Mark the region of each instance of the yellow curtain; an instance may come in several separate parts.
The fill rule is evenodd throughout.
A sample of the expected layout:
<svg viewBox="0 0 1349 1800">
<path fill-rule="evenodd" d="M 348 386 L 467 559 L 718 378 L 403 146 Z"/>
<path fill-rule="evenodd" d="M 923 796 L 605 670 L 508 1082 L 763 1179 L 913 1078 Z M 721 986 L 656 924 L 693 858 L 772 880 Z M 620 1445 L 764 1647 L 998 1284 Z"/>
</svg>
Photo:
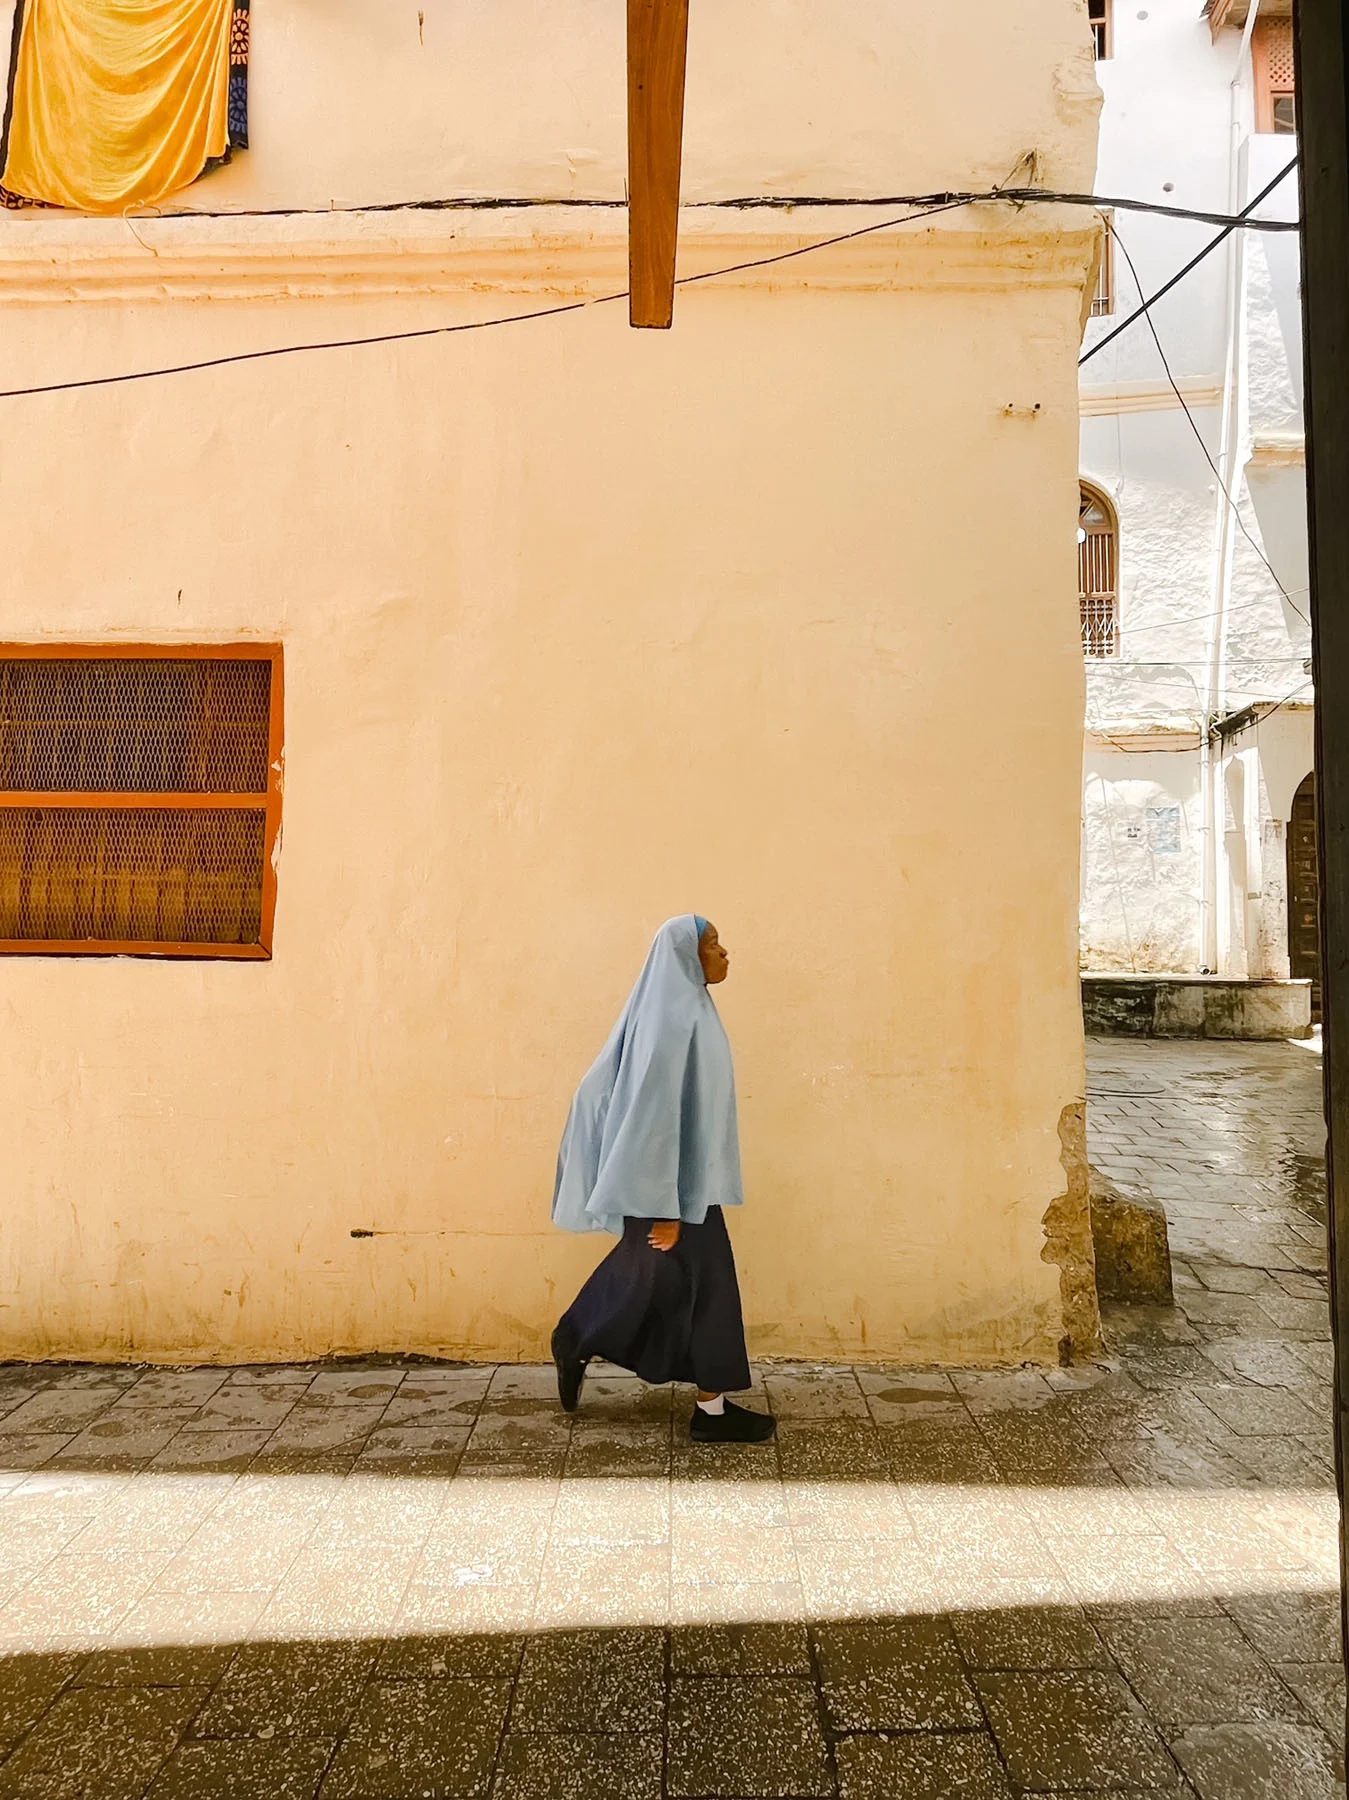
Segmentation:
<svg viewBox="0 0 1349 1800">
<path fill-rule="evenodd" d="M 14 72 L 8 152 L 0 183 L 15 194 L 53 205 L 89 212 L 119 212 L 132 205 L 153 203 L 189 184 L 227 148 L 232 0 L 26 0 Z"/>
</svg>

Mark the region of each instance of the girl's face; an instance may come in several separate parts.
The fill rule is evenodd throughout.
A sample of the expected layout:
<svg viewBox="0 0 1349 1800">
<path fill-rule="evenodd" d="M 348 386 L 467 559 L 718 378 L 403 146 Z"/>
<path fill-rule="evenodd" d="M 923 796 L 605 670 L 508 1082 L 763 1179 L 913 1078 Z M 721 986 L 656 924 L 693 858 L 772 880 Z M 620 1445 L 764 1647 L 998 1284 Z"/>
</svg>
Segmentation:
<svg viewBox="0 0 1349 1800">
<path fill-rule="evenodd" d="M 725 980 L 729 970 L 729 957 L 725 948 L 721 945 L 716 928 L 710 924 L 699 939 L 699 959 L 705 980 L 710 987 Z"/>
</svg>

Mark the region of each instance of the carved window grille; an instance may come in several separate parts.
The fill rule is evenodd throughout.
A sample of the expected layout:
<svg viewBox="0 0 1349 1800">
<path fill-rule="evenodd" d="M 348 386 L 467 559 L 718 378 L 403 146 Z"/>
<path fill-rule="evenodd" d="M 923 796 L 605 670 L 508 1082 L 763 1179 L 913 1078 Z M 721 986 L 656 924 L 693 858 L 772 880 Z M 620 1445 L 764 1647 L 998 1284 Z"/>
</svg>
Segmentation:
<svg viewBox="0 0 1349 1800">
<path fill-rule="evenodd" d="M 1080 491 L 1079 525 L 1078 530 L 1080 615 L 1083 650 L 1086 657 L 1103 658 L 1119 654 L 1118 602 L 1118 535 L 1114 512 L 1104 497 L 1083 485 Z"/>
<path fill-rule="evenodd" d="M 255 959 L 270 956 L 275 897 L 274 856 L 281 822 L 282 662 L 278 646 L 126 647 L 0 645 L 0 953 L 127 954 Z"/>
<path fill-rule="evenodd" d="M 1093 36 L 1096 60 L 1107 60 L 1113 55 L 1112 32 L 1112 0 L 1088 0 L 1089 18 Z"/>
<path fill-rule="evenodd" d="M 1113 215 L 1105 214 L 1105 232 L 1096 292 L 1093 297 L 1091 308 L 1091 317 L 1101 317 L 1113 315 L 1116 309 L 1115 284 L 1115 254 L 1113 224 Z"/>
<path fill-rule="evenodd" d="M 1272 18 L 1259 19 L 1254 30 L 1252 46 L 1257 132 L 1292 134 L 1297 129 L 1293 26 L 1291 18 Z"/>
</svg>

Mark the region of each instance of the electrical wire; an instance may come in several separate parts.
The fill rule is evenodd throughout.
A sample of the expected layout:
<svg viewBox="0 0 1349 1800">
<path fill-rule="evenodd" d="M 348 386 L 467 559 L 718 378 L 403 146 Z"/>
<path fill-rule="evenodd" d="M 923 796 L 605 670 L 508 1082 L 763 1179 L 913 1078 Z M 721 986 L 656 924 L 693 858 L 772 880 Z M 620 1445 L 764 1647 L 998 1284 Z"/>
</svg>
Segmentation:
<svg viewBox="0 0 1349 1800">
<path fill-rule="evenodd" d="M 1171 629 L 1199 623 L 1205 623 L 1219 616 L 1218 610 L 1214 609 L 1200 615 L 1190 615 L 1182 618 L 1160 621 L 1155 624 L 1130 627 L 1130 637 L 1147 634 L 1155 631 Z M 1227 617 L 1247 611 L 1267 609 L 1267 602 L 1262 600 L 1244 603 L 1224 609 Z M 1309 593 L 1309 588 L 1288 590 L 1289 598 Z"/>
<path fill-rule="evenodd" d="M 1295 159 L 1240 215 L 1210 214 L 1128 199 L 1003 186 L 985 191 L 894 198 L 893 204 L 912 205 L 914 211 L 786 251 L 677 280 L 679 287 L 782 262 L 897 226 L 980 203 L 1025 204 L 1067 204 L 1155 213 L 1165 216 L 1224 224 L 1221 234 L 1140 311 L 1144 312 L 1235 229 L 1298 230 L 1298 222 L 1254 220 L 1248 216 L 1295 165 Z M 555 317 L 628 298 L 628 290 L 517 314 L 401 332 L 273 347 L 151 369 L 0 390 L 0 400 L 127 383 L 294 354 L 432 338 Z M 358 209 L 276 209 L 272 212 L 185 212 L 159 216 L 172 218 L 278 216 L 339 210 L 381 211 L 462 208 L 474 210 L 569 205 L 617 208 L 627 204 L 620 201 L 561 202 L 501 199 L 468 199 L 460 201 L 397 202 Z M 818 205 L 875 206 L 893 203 L 886 199 L 777 196 L 694 204 L 738 209 Z M 1079 360 L 1084 361 L 1141 315 L 1135 313 Z"/>
<path fill-rule="evenodd" d="M 224 366 L 317 351 L 361 347 L 384 343 L 404 342 L 521 323 L 604 305 L 627 297 L 626 291 L 512 315 L 354 338 L 308 342 L 233 353 L 186 363 L 4 390 L 0 390 L 0 400 L 89 389 L 191 373 Z"/>
<path fill-rule="evenodd" d="M 0 400 L 89 389 L 196 372 L 213 368 L 311 352 L 403 342 L 477 331 L 563 315 L 629 298 L 628 289 L 619 292 L 501 317 L 344 339 L 316 341 L 232 353 L 182 364 L 0 390 Z M 892 218 L 762 257 L 676 279 L 676 286 L 684 287 L 783 262 L 959 207 L 965 203 L 955 201 L 899 218 Z"/>
<path fill-rule="evenodd" d="M 1139 199 L 1030 188 L 1012 188 L 1006 185 L 984 190 L 949 190 L 920 195 L 843 196 L 835 195 L 752 195 L 684 203 L 683 210 L 727 210 L 732 211 L 894 207 L 937 208 L 999 202 L 1017 205 L 1052 204 L 1137 212 L 1178 220 L 1277 233 L 1298 231 L 1297 220 L 1260 220 L 1214 211 L 1177 207 Z M 382 214 L 409 211 L 625 210 L 627 199 L 558 197 L 462 196 L 404 201 L 362 203 L 352 206 L 209 209 L 188 209 L 122 214 L 127 219 L 217 219 Z"/>
<path fill-rule="evenodd" d="M 1240 516 L 1240 508 L 1222 479 L 1189 405 L 1176 382 L 1150 313 L 1153 306 L 1236 229 L 1246 224 L 1256 229 L 1297 230 L 1297 221 L 1252 221 L 1248 216 L 1296 165 L 1295 158 L 1238 216 L 1203 213 L 1111 197 L 1050 193 L 1043 190 L 1002 188 L 979 193 L 894 197 L 894 203 L 915 205 L 919 210 L 777 253 L 677 279 L 676 286 L 691 285 L 785 261 L 977 202 L 1083 204 L 1223 224 L 1223 231 L 1163 287 L 1079 360 L 1083 363 L 1140 318 L 1146 319 L 1169 383 L 1240 528 L 1292 610 L 1309 624 Z M 184 364 L 0 391 L 0 400 L 106 386 L 315 351 L 426 339 L 559 316 L 628 298 L 626 291 L 490 319 L 347 339 L 317 341 L 234 353 Z M 734 201 L 696 204 L 735 207 L 890 204 L 889 200 L 847 200 L 835 197 L 755 197 Z M 458 206 L 542 206 L 557 202 L 483 201 L 397 203 L 358 210 L 379 211 Z M 1116 230 L 1114 234 L 1142 299 L 1142 286 L 1129 249 Z M 1257 723 L 1293 702 L 1306 680 L 1252 722 Z M 1214 612 L 1185 620 L 1168 620 L 1143 630 L 1165 629 L 1218 616 Z M 1148 691 L 1193 694 L 1190 687 L 1152 683 Z M 275 216 L 192 212 L 171 217 Z M 1137 667 L 1172 667 L 1170 662 L 1129 660 Z M 583 202 L 588 205 L 619 206 L 622 202 Z M 276 209 L 290 215 L 305 209 Z"/>
<path fill-rule="evenodd" d="M 1179 658 L 1167 659 L 1145 659 L 1129 657 L 1120 660 L 1132 668 L 1180 668 L 1193 669 L 1195 665 L 1188 664 Z M 1254 659 L 1267 666 L 1276 666 L 1295 663 L 1305 664 L 1307 658 L 1300 656 L 1278 657 L 1263 656 Z"/>
<path fill-rule="evenodd" d="M 1183 681 L 1163 682 L 1148 680 L 1146 684 L 1147 695 L 1172 694 L 1193 699 L 1197 704 L 1200 698 L 1197 685 Z M 1233 682 L 1233 687 L 1239 692 L 1243 687 L 1250 688 L 1254 683 Z M 1297 686 L 1303 686 L 1310 678 L 1304 672 Z M 1253 699 L 1247 704 L 1254 705 L 1264 704 L 1263 701 Z"/>
<path fill-rule="evenodd" d="M 1175 754 L 1194 754 L 1200 747 L 1200 743 L 1182 746 L 1164 745 L 1139 746 L 1125 743 L 1105 730 L 1087 724 L 1087 731 L 1100 744 L 1116 754 L 1128 756 L 1145 756 Z M 1203 737 L 1198 726 L 1192 728 L 1196 739 Z"/>
<path fill-rule="evenodd" d="M 1261 546 L 1245 525 L 1240 509 L 1210 452 L 1191 409 L 1175 379 L 1150 310 L 1145 309 L 1144 315 L 1168 381 L 1184 413 L 1190 428 L 1234 517 L 1236 524 L 1266 569 L 1283 599 L 1293 612 L 1310 626 L 1310 616 L 1295 604 Z M 1116 238 L 1136 285 L 1142 293 L 1135 264 L 1123 239 L 1116 232 Z"/>
<path fill-rule="evenodd" d="M 1239 717 L 1241 712 L 1249 710 L 1255 715 L 1248 724 L 1242 727 L 1243 731 L 1258 727 L 1280 711 L 1302 698 L 1301 690 L 1314 680 L 1311 676 L 1304 676 L 1303 680 L 1281 700 L 1266 705 L 1262 711 L 1259 703 L 1253 703 L 1249 709 L 1238 709 L 1238 713 L 1228 714 L 1226 718 Z M 1221 735 L 1218 730 L 1219 721 L 1215 721 L 1210 728 L 1214 736 Z M 1306 699 L 1314 702 L 1315 692 Z"/>
<path fill-rule="evenodd" d="M 1084 365 L 1125 332 L 1141 317 L 1150 317 L 1152 308 L 1197 267 L 1237 229 L 1250 223 L 1249 216 L 1298 165 L 1295 156 L 1237 216 L 1229 218 L 1223 229 L 1187 263 L 1133 313 L 1101 338 L 1079 357 L 1079 367 Z"/>
<path fill-rule="evenodd" d="M 1311 681 L 1311 677 L 1305 677 L 1281 699 L 1270 703 L 1252 702 L 1250 706 L 1224 717 L 1236 717 L 1248 709 L 1254 715 L 1242 731 L 1256 729 L 1277 713 L 1299 702 L 1314 703 L 1314 693 L 1304 695 L 1303 691 Z M 1095 726 L 1089 718 L 1086 722 L 1086 731 L 1110 745 L 1111 750 L 1127 755 L 1192 754 L 1197 745 L 1134 747 L 1118 741 L 1108 726 Z M 1221 736 L 1217 729 L 1219 721 L 1211 720 L 1206 724 L 1197 718 L 1190 728 L 1198 735 Z M 1186 693 L 1191 690 L 1178 687 L 1164 690 L 1150 683 L 1148 692 L 1168 691 Z M 1164 720 L 1150 721 L 1139 719 L 1139 723 L 1163 726 Z"/>
</svg>

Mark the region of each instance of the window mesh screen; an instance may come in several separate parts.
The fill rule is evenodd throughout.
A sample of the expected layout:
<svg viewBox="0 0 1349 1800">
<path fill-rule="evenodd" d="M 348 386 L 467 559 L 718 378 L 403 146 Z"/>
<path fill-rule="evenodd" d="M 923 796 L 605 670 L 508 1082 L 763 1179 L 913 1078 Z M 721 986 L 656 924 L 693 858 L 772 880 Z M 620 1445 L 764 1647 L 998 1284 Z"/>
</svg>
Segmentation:
<svg viewBox="0 0 1349 1800">
<path fill-rule="evenodd" d="M 1117 545 L 1113 520 L 1099 500 L 1084 488 L 1081 496 L 1079 520 L 1079 593 L 1083 650 L 1088 657 L 1110 657 L 1118 653 Z"/>
<path fill-rule="evenodd" d="M 1260 21 L 1258 26 L 1267 79 L 1271 88 L 1277 92 L 1291 93 L 1295 91 L 1295 57 L 1292 19 L 1269 18 Z"/>
<path fill-rule="evenodd" d="M 262 953 L 270 916 L 268 856 L 278 816 L 269 758 L 274 697 L 272 656 L 7 655 L 0 648 L 0 938 L 13 948 L 48 943 L 64 949 L 200 947 L 203 954 Z"/>
<path fill-rule="evenodd" d="M 260 938 L 266 823 L 265 811 L 34 808 L 0 810 L 0 937 L 19 940 L 253 944 Z"/>
<path fill-rule="evenodd" d="M 1260 18 L 1256 26 L 1253 44 L 1257 131 L 1265 132 L 1292 131 L 1296 130 L 1294 38 L 1291 18 Z"/>
<path fill-rule="evenodd" d="M 267 785 L 271 666 L 266 660 L 142 660 L 138 659 L 0 660 L 0 789 L 15 791 L 66 791 L 263 793 Z"/>
</svg>

